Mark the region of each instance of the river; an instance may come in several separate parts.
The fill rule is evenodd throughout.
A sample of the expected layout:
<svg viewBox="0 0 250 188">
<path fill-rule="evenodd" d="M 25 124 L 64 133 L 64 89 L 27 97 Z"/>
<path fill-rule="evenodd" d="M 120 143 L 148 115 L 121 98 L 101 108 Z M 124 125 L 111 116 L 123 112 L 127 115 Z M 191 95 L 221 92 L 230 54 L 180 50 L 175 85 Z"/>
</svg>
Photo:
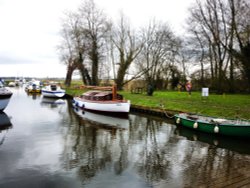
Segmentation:
<svg viewBox="0 0 250 188">
<path fill-rule="evenodd" d="M 10 88 L 13 93 L 11 100 L 4 112 L 0 114 L 0 169 L 0 187 L 19 187 L 73 188 L 77 187 L 108 188 L 176 187 L 202 187 L 223 185 L 233 178 L 242 176 L 246 179 L 238 179 L 237 182 L 248 181 L 249 185 L 250 147 L 249 141 L 230 138 L 216 137 L 199 133 L 174 125 L 173 120 L 165 118 L 159 118 L 142 114 L 130 113 L 127 119 L 109 117 L 79 110 L 73 109 L 70 100 L 62 99 L 58 100 L 45 98 L 40 95 L 28 95 L 21 86 L 16 88 Z"/>
</svg>

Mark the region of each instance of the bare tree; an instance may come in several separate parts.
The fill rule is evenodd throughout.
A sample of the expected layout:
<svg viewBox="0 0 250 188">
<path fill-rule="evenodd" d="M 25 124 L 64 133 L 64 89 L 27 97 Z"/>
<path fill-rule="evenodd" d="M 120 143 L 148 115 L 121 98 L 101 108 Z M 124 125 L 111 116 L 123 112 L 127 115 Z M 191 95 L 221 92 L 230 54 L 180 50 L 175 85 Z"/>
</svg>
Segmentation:
<svg viewBox="0 0 250 188">
<path fill-rule="evenodd" d="M 142 40 L 144 44 L 140 56 L 139 61 L 137 65 L 140 70 L 146 70 L 144 75 L 148 86 L 150 91 L 156 86 L 168 71 L 172 71 L 170 67 L 174 60 L 174 55 L 177 51 L 177 41 L 173 33 L 170 29 L 167 24 L 158 23 L 155 21 L 151 21 L 148 26 L 142 29 Z"/>
<path fill-rule="evenodd" d="M 250 38 L 250 5 L 249 1 L 241 0 L 228 0 L 229 4 L 229 15 L 231 19 L 229 23 L 230 25 L 232 37 L 232 41 L 233 41 L 233 37 L 235 37 L 238 44 L 238 48 L 235 48 L 235 45 L 232 44 L 228 46 L 229 51 L 233 57 L 234 57 L 240 61 L 241 63 L 244 77 L 247 78 L 248 84 L 248 91 L 250 91 Z M 233 71 L 234 67 L 231 67 L 231 71 Z"/>
<path fill-rule="evenodd" d="M 118 63 L 119 67 L 118 66 L 117 76 L 115 80 L 118 89 L 121 90 L 124 84 L 124 79 L 127 72 L 132 62 L 133 62 L 140 52 L 142 48 L 142 45 L 140 41 L 137 37 L 135 33 L 130 27 L 128 20 L 125 20 L 125 17 L 122 13 L 121 15 L 119 24 L 116 28 L 115 26 L 113 32 L 112 40 L 118 52 L 119 59 Z"/>
<path fill-rule="evenodd" d="M 191 62 L 193 67 L 197 65 L 199 65 L 200 69 L 200 77 L 198 78 L 199 82 L 202 87 L 207 86 L 208 86 L 206 82 L 205 83 L 206 68 L 209 63 L 209 40 L 206 39 L 208 38 L 200 33 L 199 32 L 196 27 L 196 23 L 191 20 L 188 21 L 189 28 L 188 30 L 189 34 L 192 34 L 188 37 L 187 41 L 183 47 L 185 51 L 184 53 L 187 54 L 192 57 L 189 58 L 190 62 Z M 213 72 L 213 70 L 210 71 Z"/>
<path fill-rule="evenodd" d="M 88 58 L 91 64 L 90 69 L 91 67 L 91 85 L 98 85 L 98 77 L 99 65 L 102 59 L 101 59 L 103 55 L 102 51 L 104 47 L 105 39 L 107 37 L 107 33 L 110 29 L 110 24 L 107 20 L 106 16 L 102 10 L 97 7 L 93 0 L 85 0 L 81 5 L 79 9 L 80 20 L 81 28 L 81 32 L 83 33 L 85 42 L 86 42 L 86 46 L 88 50 Z"/>
<path fill-rule="evenodd" d="M 77 69 L 82 73 L 83 82 L 87 84 L 86 74 L 85 76 L 84 71 L 85 67 L 83 65 L 84 55 L 86 50 L 85 49 L 85 44 L 84 44 L 79 25 L 79 19 L 78 15 L 71 12 L 67 12 L 63 21 L 62 25 L 62 29 L 61 33 L 62 39 L 61 45 L 57 48 L 59 48 L 62 61 L 64 61 L 67 66 L 67 73 L 65 83 L 66 85 L 70 86 L 73 72 Z"/>
<path fill-rule="evenodd" d="M 228 52 L 225 46 L 229 45 L 231 32 L 227 26 L 227 6 L 223 0 L 209 0 L 203 1 L 197 0 L 197 5 L 190 10 L 191 15 L 190 16 L 190 20 L 192 24 L 190 24 L 191 29 L 190 29 L 195 36 L 197 40 L 206 39 L 208 45 L 207 49 L 209 49 L 211 68 L 211 74 L 214 85 L 218 92 L 222 93 L 224 89 L 225 82 L 229 59 L 228 56 Z M 204 48 L 204 45 L 199 47 Z"/>
</svg>

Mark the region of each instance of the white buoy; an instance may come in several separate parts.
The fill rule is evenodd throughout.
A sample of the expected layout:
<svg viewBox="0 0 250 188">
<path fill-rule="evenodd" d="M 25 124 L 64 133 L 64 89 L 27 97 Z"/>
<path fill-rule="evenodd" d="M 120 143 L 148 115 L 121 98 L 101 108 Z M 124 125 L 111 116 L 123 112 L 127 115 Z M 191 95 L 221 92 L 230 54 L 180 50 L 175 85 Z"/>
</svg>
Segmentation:
<svg viewBox="0 0 250 188">
<path fill-rule="evenodd" d="M 219 133 L 219 127 L 216 125 L 214 128 L 214 133 Z"/>
<path fill-rule="evenodd" d="M 177 118 L 176 121 L 177 124 L 180 124 L 180 118 Z"/>
<path fill-rule="evenodd" d="M 193 128 L 196 129 L 198 128 L 198 123 L 196 121 L 193 125 Z"/>
</svg>

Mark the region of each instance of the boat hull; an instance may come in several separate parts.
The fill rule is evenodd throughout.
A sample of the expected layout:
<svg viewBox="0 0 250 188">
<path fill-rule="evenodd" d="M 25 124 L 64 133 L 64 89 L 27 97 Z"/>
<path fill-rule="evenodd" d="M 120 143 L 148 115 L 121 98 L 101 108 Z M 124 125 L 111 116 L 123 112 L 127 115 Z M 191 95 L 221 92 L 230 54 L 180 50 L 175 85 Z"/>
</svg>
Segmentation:
<svg viewBox="0 0 250 188">
<path fill-rule="evenodd" d="M 27 91 L 29 93 L 41 93 L 41 90 L 39 89 L 32 89 L 28 88 Z"/>
<path fill-rule="evenodd" d="M 86 110 L 96 111 L 101 112 L 118 113 L 128 113 L 130 110 L 130 102 L 122 101 L 95 101 L 85 100 L 78 97 L 75 97 L 73 100 L 73 104 L 74 106 L 82 108 Z"/>
<path fill-rule="evenodd" d="M 4 112 L 0 112 L 0 133 L 3 129 L 4 130 L 11 127 L 12 125 L 8 116 Z"/>
<path fill-rule="evenodd" d="M 5 95 L 0 94 L 0 111 L 3 111 L 7 106 L 9 102 L 12 95 L 12 93 L 8 94 L 3 94 Z"/>
<path fill-rule="evenodd" d="M 60 98 L 64 96 L 65 94 L 65 92 L 63 91 L 53 91 L 43 90 L 42 88 L 42 95 L 45 97 Z"/>
<path fill-rule="evenodd" d="M 208 133 L 215 134 L 230 136 L 241 137 L 250 138 L 250 122 L 247 124 L 239 125 L 241 124 L 226 124 L 214 123 L 206 122 L 198 120 L 193 120 L 185 117 L 181 115 L 175 115 L 175 121 L 176 123 L 189 128 L 195 130 Z"/>
</svg>

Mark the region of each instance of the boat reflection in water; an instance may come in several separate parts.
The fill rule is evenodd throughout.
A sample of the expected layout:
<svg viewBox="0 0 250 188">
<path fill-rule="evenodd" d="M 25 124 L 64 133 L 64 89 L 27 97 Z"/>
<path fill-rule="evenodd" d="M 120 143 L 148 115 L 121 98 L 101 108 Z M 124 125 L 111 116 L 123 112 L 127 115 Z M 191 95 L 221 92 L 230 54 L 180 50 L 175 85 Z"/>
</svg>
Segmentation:
<svg viewBox="0 0 250 188">
<path fill-rule="evenodd" d="M 30 97 L 32 97 L 33 100 L 39 99 L 41 97 L 41 93 L 31 93 L 27 92 L 27 96 Z"/>
<path fill-rule="evenodd" d="M 64 99 L 52 98 L 47 97 L 43 97 L 41 101 L 41 105 L 44 106 L 51 106 L 49 107 L 54 108 L 58 106 L 59 105 L 65 104 L 66 103 Z"/>
<path fill-rule="evenodd" d="M 199 141 L 213 145 L 219 148 L 222 148 L 246 154 L 250 154 L 250 147 L 249 143 L 250 139 L 246 139 L 234 138 L 228 136 L 216 135 L 211 135 L 211 134 L 193 130 L 190 129 L 182 126 L 178 126 L 175 131 L 175 134 L 186 137 L 188 140 L 195 141 Z"/>
<path fill-rule="evenodd" d="M 79 108 L 73 108 L 75 113 L 79 116 L 85 120 L 86 120 L 96 126 L 98 125 L 99 126 L 103 128 L 113 128 L 124 129 L 128 129 L 129 127 L 129 122 L 128 118 L 115 117 L 101 114 L 88 111 L 85 111 Z"/>
<path fill-rule="evenodd" d="M 2 145 L 5 139 L 6 135 L 8 131 L 8 129 L 12 128 L 12 123 L 11 123 L 9 118 L 4 112 L 0 112 L 0 145 Z"/>
</svg>

